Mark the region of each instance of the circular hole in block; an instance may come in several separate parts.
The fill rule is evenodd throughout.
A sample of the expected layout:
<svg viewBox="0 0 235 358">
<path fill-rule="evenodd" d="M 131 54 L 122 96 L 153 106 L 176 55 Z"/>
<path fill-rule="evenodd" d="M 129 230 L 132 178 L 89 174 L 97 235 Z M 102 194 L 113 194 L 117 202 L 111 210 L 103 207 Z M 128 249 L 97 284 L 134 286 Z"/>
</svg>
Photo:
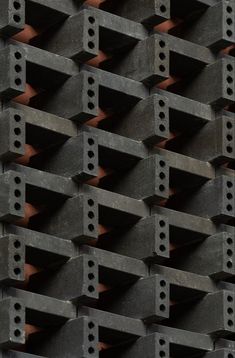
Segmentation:
<svg viewBox="0 0 235 358">
<path fill-rule="evenodd" d="M 88 42 L 88 46 L 90 49 L 94 49 L 95 47 L 95 46 L 94 42 L 90 41 Z"/>
<path fill-rule="evenodd" d="M 16 51 L 14 55 L 17 60 L 21 59 L 22 57 L 21 53 L 18 51 L 17 52 Z"/>
<path fill-rule="evenodd" d="M 21 204 L 20 204 L 16 202 L 14 205 L 15 210 L 17 210 L 17 211 L 21 209 Z"/>
<path fill-rule="evenodd" d="M 20 197 L 21 195 L 21 191 L 17 189 L 14 191 L 15 198 L 16 197 Z"/>
<path fill-rule="evenodd" d="M 93 29 L 89 28 L 88 31 L 89 36 L 94 36 L 95 35 L 95 31 Z"/>
<path fill-rule="evenodd" d="M 21 116 L 17 114 L 14 115 L 14 119 L 16 122 L 20 122 L 21 120 Z"/>
<path fill-rule="evenodd" d="M 88 291 L 90 292 L 94 292 L 95 290 L 94 286 L 90 285 L 88 287 Z"/>
<path fill-rule="evenodd" d="M 88 276 L 89 280 L 93 280 L 95 277 L 96 276 L 92 273 L 89 273 Z"/>
<path fill-rule="evenodd" d="M 233 83 L 233 78 L 230 76 L 227 77 L 227 82 L 229 83 Z"/>
<path fill-rule="evenodd" d="M 163 287 L 167 286 L 166 285 L 166 281 L 165 280 L 161 280 L 160 282 L 160 286 Z"/>
<path fill-rule="evenodd" d="M 15 254 L 17 255 L 14 255 L 14 259 L 17 263 L 18 262 L 21 260 L 21 256 L 19 254 Z"/>
<path fill-rule="evenodd" d="M 160 172 L 159 176 L 161 180 L 162 178 L 162 180 L 165 179 L 166 175 L 164 174 L 166 173 Z"/>
<path fill-rule="evenodd" d="M 19 240 L 15 240 L 14 243 L 14 247 L 16 248 L 20 248 L 21 246 L 21 244 Z"/>
<path fill-rule="evenodd" d="M 228 25 L 232 25 L 233 21 L 232 22 L 232 18 L 227 18 L 226 22 L 227 22 Z"/>
<path fill-rule="evenodd" d="M 164 48 L 166 45 L 165 41 L 161 40 L 160 39 L 159 46 L 162 48 Z"/>
<path fill-rule="evenodd" d="M 90 206 L 94 206 L 94 201 L 92 199 L 88 199 L 88 205 Z"/>
<path fill-rule="evenodd" d="M 159 115 L 160 119 L 163 119 L 161 120 L 165 119 L 165 113 L 164 112 L 160 112 Z"/>
<path fill-rule="evenodd" d="M 95 105 L 91 102 L 88 103 L 88 107 L 91 111 L 92 110 L 95 108 Z"/>
<path fill-rule="evenodd" d="M 160 345 L 162 346 L 166 344 L 166 341 L 164 339 L 160 339 L 159 342 Z"/>
<path fill-rule="evenodd" d="M 94 145 L 95 142 L 93 138 L 88 138 L 88 144 L 90 145 Z"/>
<path fill-rule="evenodd" d="M 233 255 L 233 251 L 230 249 L 227 250 L 227 255 L 231 257 Z"/>
<path fill-rule="evenodd" d="M 94 84 L 95 81 L 93 77 L 88 77 L 88 82 L 90 85 Z"/>
<path fill-rule="evenodd" d="M 227 310 L 228 315 L 229 314 L 233 314 L 233 310 L 230 306 Z"/>
<path fill-rule="evenodd" d="M 232 13 L 233 10 L 231 6 L 227 6 L 226 9 L 226 10 L 228 13 Z"/>
<path fill-rule="evenodd" d="M 233 126 L 231 122 L 227 122 L 226 125 L 228 129 L 232 129 Z"/>
<path fill-rule="evenodd" d="M 227 89 L 227 93 L 229 96 L 233 95 L 233 91 L 232 88 L 228 87 Z"/>
<path fill-rule="evenodd" d="M 88 324 L 89 329 L 93 329 L 95 326 L 95 325 L 91 320 Z"/>
<path fill-rule="evenodd" d="M 17 1 L 15 1 L 14 0 L 13 5 L 16 10 L 19 10 L 21 8 L 21 4 Z"/>
<path fill-rule="evenodd" d="M 166 234 L 163 232 L 161 232 L 159 236 L 161 238 L 159 239 L 163 239 L 162 240 L 166 238 Z"/>
<path fill-rule="evenodd" d="M 21 322 L 21 317 L 17 316 L 15 316 L 14 321 L 16 324 L 22 323 Z"/>
<path fill-rule="evenodd" d="M 228 204 L 226 208 L 228 209 L 226 210 L 230 212 L 231 211 L 232 211 L 233 208 L 231 204 Z"/>
<path fill-rule="evenodd" d="M 231 327 L 233 326 L 233 321 L 232 320 L 228 320 L 228 326 Z"/>
<path fill-rule="evenodd" d="M 17 23 L 19 23 L 21 21 L 21 17 L 19 15 L 15 14 L 13 17 L 14 21 Z"/>
<path fill-rule="evenodd" d="M 14 271 L 15 275 L 19 275 L 21 273 L 21 269 L 19 267 L 15 267 L 17 268 L 14 268 Z"/>
<path fill-rule="evenodd" d="M 88 266 L 90 267 L 94 267 L 95 264 L 94 261 L 90 260 L 88 262 Z"/>
<path fill-rule="evenodd" d="M 165 292 L 161 292 L 160 294 L 160 298 L 163 299 L 167 298 L 166 297 L 166 296 Z"/>
<path fill-rule="evenodd" d="M 14 305 L 14 309 L 17 311 L 21 310 L 21 308 L 22 308 L 20 303 L 15 303 Z"/>
<path fill-rule="evenodd" d="M 95 96 L 95 92 L 92 90 L 88 90 L 87 93 L 89 97 L 94 97 Z"/>
<path fill-rule="evenodd" d="M 93 224 L 89 224 L 88 227 L 89 231 L 93 232 L 95 229 L 94 225 Z"/>
<path fill-rule="evenodd" d="M 95 18 L 93 16 L 89 16 L 88 19 L 88 21 L 92 24 L 96 23 L 95 22 Z"/>
<path fill-rule="evenodd" d="M 227 146 L 226 149 L 228 153 L 232 153 L 233 149 L 231 146 Z"/>
<path fill-rule="evenodd" d="M 165 106 L 165 102 L 163 100 L 159 100 L 159 105 L 160 107 L 164 107 Z"/>
<path fill-rule="evenodd" d="M 233 70 L 233 66 L 230 64 L 227 65 L 227 70 L 230 72 L 234 71 Z"/>
<path fill-rule="evenodd" d="M 95 215 L 93 215 L 95 214 L 91 211 L 88 212 L 88 217 L 91 219 L 93 219 Z"/>
<path fill-rule="evenodd" d="M 232 141 L 233 140 L 233 136 L 229 134 L 226 136 L 226 137 L 228 141 Z"/>
<path fill-rule="evenodd" d="M 21 182 L 21 178 L 19 177 L 15 177 L 14 180 L 16 184 L 20 184 Z"/>
<path fill-rule="evenodd" d="M 91 342 L 95 340 L 95 336 L 93 334 L 89 334 L 88 336 L 88 340 Z"/>
<path fill-rule="evenodd" d="M 18 86 L 19 86 L 23 83 L 22 82 L 20 78 L 16 78 L 15 80 L 15 84 Z"/>
<path fill-rule="evenodd" d="M 22 67 L 19 65 L 15 65 L 14 69 L 15 67 L 15 72 L 19 73 L 20 72 L 22 71 Z"/>
<path fill-rule="evenodd" d="M 163 304 L 161 304 L 159 308 L 160 310 L 160 311 L 164 312 L 166 310 L 166 306 Z"/>
<path fill-rule="evenodd" d="M 94 170 L 94 165 L 91 163 L 88 164 L 88 168 L 90 171 Z"/>
<path fill-rule="evenodd" d="M 21 133 L 21 129 L 17 127 L 18 128 L 14 128 L 14 131 L 15 135 L 20 135 Z"/>
<path fill-rule="evenodd" d="M 17 140 L 15 141 L 14 142 L 14 146 L 19 149 L 21 146 L 21 142 Z"/>
<path fill-rule="evenodd" d="M 228 188 L 232 188 L 233 187 L 233 183 L 231 181 L 227 181 L 227 186 Z"/>
<path fill-rule="evenodd" d="M 166 251 L 166 249 L 165 245 L 160 245 L 159 250 L 160 248 L 161 253 L 162 252 Z"/>
<path fill-rule="evenodd" d="M 165 227 L 166 224 L 164 220 L 160 220 L 159 223 L 160 227 Z"/>
<path fill-rule="evenodd" d="M 159 68 L 159 69 L 161 72 L 165 72 L 165 70 L 166 70 L 164 65 L 160 65 Z"/>
<path fill-rule="evenodd" d="M 227 297 L 227 301 L 229 302 L 233 302 L 233 297 L 229 295 Z"/>
<path fill-rule="evenodd" d="M 165 189 L 165 186 L 164 185 L 160 185 L 159 188 L 159 189 L 162 193 Z"/>
<path fill-rule="evenodd" d="M 228 245 L 232 245 L 233 243 L 233 242 L 232 238 L 227 238 L 227 240 L 226 240 Z"/>
<path fill-rule="evenodd" d="M 88 156 L 89 158 L 93 158 L 95 155 L 93 151 L 88 151 Z"/>
<path fill-rule="evenodd" d="M 161 60 L 165 60 L 166 56 L 162 51 L 160 54 L 159 52 L 159 57 Z"/>
<path fill-rule="evenodd" d="M 159 127 L 159 130 L 162 132 L 164 132 L 166 129 L 164 125 L 162 123 Z"/>
<path fill-rule="evenodd" d="M 159 163 L 161 167 L 165 167 L 166 164 L 162 159 Z"/>
<path fill-rule="evenodd" d="M 19 329 L 15 329 L 17 330 L 14 330 L 14 333 L 15 337 L 20 337 L 21 335 L 21 331 Z"/>
<path fill-rule="evenodd" d="M 166 353 L 164 351 L 160 351 L 159 354 L 160 357 L 162 358 L 166 356 Z"/>
<path fill-rule="evenodd" d="M 227 262 L 227 266 L 230 270 L 233 266 L 233 263 L 230 261 Z"/>
<path fill-rule="evenodd" d="M 164 13 L 168 10 L 167 9 L 165 5 L 161 5 L 160 7 L 160 11 L 163 13 Z"/>
<path fill-rule="evenodd" d="M 234 33 L 230 30 L 227 30 L 226 33 L 228 37 L 231 37 L 233 34 Z"/>
</svg>

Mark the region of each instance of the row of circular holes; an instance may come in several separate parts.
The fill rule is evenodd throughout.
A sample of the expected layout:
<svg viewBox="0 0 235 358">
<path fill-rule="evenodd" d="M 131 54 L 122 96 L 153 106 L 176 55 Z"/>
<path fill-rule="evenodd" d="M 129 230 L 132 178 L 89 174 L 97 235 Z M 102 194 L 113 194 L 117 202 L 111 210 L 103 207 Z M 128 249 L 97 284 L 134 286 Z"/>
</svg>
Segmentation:
<svg viewBox="0 0 235 358">
<path fill-rule="evenodd" d="M 159 295 L 160 299 L 161 300 L 165 300 L 166 298 L 166 293 L 163 291 L 161 291 Z M 164 303 L 161 303 L 159 307 L 160 311 L 164 312 L 166 309 L 166 307 Z M 160 285 L 163 289 L 166 285 L 166 281 L 165 280 L 161 280 L 160 283 Z"/>
<path fill-rule="evenodd" d="M 13 6 L 16 11 L 19 11 L 21 9 L 21 5 L 19 1 L 13 1 Z M 13 20 L 17 23 L 19 23 L 21 20 L 21 16 L 19 14 L 15 13 L 14 15 L 13 13 Z"/>
<path fill-rule="evenodd" d="M 162 347 L 160 351 L 159 350 L 159 355 L 161 358 L 166 356 L 166 354 L 164 350 L 163 349 Z M 159 340 L 159 345 L 163 347 L 164 346 L 166 345 L 166 341 L 162 338 L 160 339 Z"/>
<path fill-rule="evenodd" d="M 231 17 L 228 17 L 226 20 L 226 22 L 228 26 L 232 26 L 233 25 L 233 21 Z M 227 6 L 226 9 L 227 13 L 230 14 L 234 11 L 233 10 L 231 6 Z M 227 36 L 230 37 L 234 34 L 233 33 L 231 29 L 228 29 L 226 32 Z"/>
<path fill-rule="evenodd" d="M 159 112 L 159 116 L 160 120 L 164 120 L 166 116 L 164 112 L 163 111 L 165 106 L 165 102 L 163 100 L 159 100 L 159 106 L 163 109 Z M 167 129 L 166 128 L 164 124 L 160 124 L 159 126 L 159 130 L 162 132 L 163 132 Z"/>
<path fill-rule="evenodd" d="M 233 194 L 230 192 L 229 191 L 226 195 L 226 196 L 228 200 L 232 200 L 233 198 Z M 233 183 L 231 181 L 227 181 L 227 188 L 229 189 L 233 188 Z M 233 210 L 233 205 L 229 203 L 226 207 L 229 212 Z"/>
<path fill-rule="evenodd" d="M 21 261 L 21 257 L 19 253 L 16 252 L 14 255 L 14 261 L 16 264 L 20 262 Z M 21 246 L 21 244 L 19 240 L 15 240 L 14 243 L 14 245 L 15 249 L 19 249 Z M 15 275 L 20 275 L 21 273 L 21 269 L 19 267 L 15 267 L 13 271 L 14 271 Z"/>
<path fill-rule="evenodd" d="M 227 90 L 227 94 L 230 96 L 232 96 L 234 92 L 232 88 L 228 86 L 230 85 L 234 82 L 233 78 L 231 74 L 231 73 L 233 70 L 233 66 L 230 64 L 228 64 L 227 67 L 227 71 L 229 72 L 227 77 L 226 80 L 228 84 Z"/>
<path fill-rule="evenodd" d="M 164 180 L 166 177 L 165 173 L 162 171 L 159 173 L 159 176 L 160 180 Z M 161 160 L 160 160 L 159 164 L 161 168 L 164 168 L 166 165 L 165 161 Z M 165 185 L 161 184 L 159 185 L 159 189 L 161 192 L 165 191 Z"/>
<path fill-rule="evenodd" d="M 226 138 L 229 143 L 226 147 L 226 149 L 228 153 L 232 153 L 233 149 L 232 145 L 231 144 L 232 140 L 233 142 L 233 137 L 232 133 L 227 133 L 227 134 Z M 226 125 L 227 125 L 227 129 L 231 130 L 230 131 L 233 129 L 233 125 L 229 120 Z"/>
<path fill-rule="evenodd" d="M 17 311 L 18 312 L 18 316 L 17 314 L 14 318 L 14 322 L 17 324 L 20 324 L 21 322 L 21 317 L 19 316 L 19 311 L 20 311 L 22 307 L 21 307 L 20 303 L 15 303 L 14 306 L 15 311 Z M 17 328 L 17 329 L 14 330 L 14 333 L 15 337 L 20 337 L 21 335 L 21 330 Z"/>
<path fill-rule="evenodd" d="M 15 189 L 14 194 L 16 198 L 20 198 L 21 196 L 21 191 L 19 189 Z M 14 206 L 15 210 L 19 211 L 20 209 L 21 211 L 21 204 L 19 202 L 15 202 Z M 21 183 L 21 178 L 17 176 L 17 177 L 14 178 L 14 180 L 15 184 L 20 185 Z"/>
<path fill-rule="evenodd" d="M 228 262 L 227 260 L 227 266 L 230 270 L 233 266 L 233 263 L 231 258 L 233 255 L 233 250 L 230 248 L 228 248 L 227 251 L 227 256 L 230 258 Z M 229 246 L 230 247 L 233 243 L 233 242 L 232 238 L 228 237 L 226 241 Z"/>
<path fill-rule="evenodd" d="M 93 272 L 89 272 L 88 274 L 88 278 L 92 283 L 92 279 L 93 281 L 95 278 L 95 276 Z M 95 288 L 92 284 L 88 286 L 88 291 L 91 293 L 95 291 Z M 94 261 L 90 260 L 89 259 L 88 264 L 89 268 L 91 268 L 95 266 L 95 265 Z"/>
<path fill-rule="evenodd" d="M 232 307 L 228 307 L 227 310 L 227 314 L 229 315 L 233 315 L 233 309 Z M 235 324 L 234 323 L 232 319 L 228 319 L 227 323 L 229 327 L 231 327 Z M 229 303 L 233 303 L 233 297 L 230 295 L 228 295 L 227 298 L 227 302 Z"/>
<path fill-rule="evenodd" d="M 95 157 L 95 154 L 93 150 L 88 150 L 87 154 L 90 160 L 91 159 Z M 92 138 L 88 138 L 88 145 L 92 147 L 95 143 L 94 139 Z M 88 169 L 92 171 L 95 168 L 93 163 L 88 163 Z"/>
<path fill-rule="evenodd" d="M 160 46 L 162 50 L 161 51 L 159 54 L 159 56 L 160 60 L 164 61 L 166 58 L 166 56 L 163 49 L 164 49 L 166 45 L 165 41 L 161 40 L 159 42 L 159 46 Z M 166 68 L 165 68 L 164 64 L 159 65 L 159 68 L 160 72 L 165 72 Z"/>
<path fill-rule="evenodd" d="M 164 220 L 160 220 L 159 223 L 159 225 L 162 229 L 162 231 L 165 226 L 166 226 L 166 222 Z M 160 239 L 163 241 L 166 237 L 166 236 L 165 232 L 161 231 L 159 235 Z M 166 246 L 164 244 L 160 244 L 159 248 L 161 252 L 167 251 L 166 250 Z"/>
<path fill-rule="evenodd" d="M 93 207 L 95 203 L 93 199 L 88 199 L 87 204 L 88 202 L 88 206 L 90 206 L 90 208 L 88 212 L 88 218 L 92 220 L 95 216 L 94 210 L 93 212 L 91 208 L 92 207 Z M 96 229 L 95 228 L 93 224 L 91 223 L 89 224 L 88 225 L 88 230 L 92 232 Z"/>
<path fill-rule="evenodd" d="M 94 89 L 90 88 L 87 90 L 87 94 L 89 98 L 88 107 L 91 111 L 92 110 L 95 108 L 95 105 L 92 101 L 92 99 L 95 95 Z M 92 77 L 88 77 L 88 84 L 91 86 L 95 84 L 95 79 Z"/>
<path fill-rule="evenodd" d="M 14 129 L 14 133 L 17 137 L 18 136 L 21 134 L 21 129 L 19 127 L 15 127 Z M 22 145 L 21 143 L 18 139 L 14 141 L 14 145 L 18 150 Z M 20 116 L 16 114 L 15 116 L 14 114 L 14 118 L 15 122 L 19 123 L 21 121 L 21 117 Z"/>
<path fill-rule="evenodd" d="M 16 64 L 14 68 L 14 69 L 16 73 L 16 74 L 20 75 L 18 74 L 22 71 L 22 67 L 18 64 Z M 18 51 L 13 55 L 15 55 L 15 59 L 19 61 L 22 57 L 21 53 Z M 15 83 L 18 87 L 19 86 L 23 83 L 22 82 L 21 78 L 17 77 L 16 76 Z"/>
<path fill-rule="evenodd" d="M 90 38 L 88 41 L 88 46 L 90 50 L 91 48 L 91 50 L 95 48 L 95 44 L 92 40 L 92 39 L 95 35 L 95 33 L 94 29 L 90 27 L 88 30 L 88 34 Z M 93 16 L 89 16 L 88 19 L 89 22 L 92 26 L 95 22 L 95 18 Z"/>
<path fill-rule="evenodd" d="M 93 342 L 95 339 L 95 337 L 92 331 L 92 328 L 93 329 L 95 328 L 95 324 L 91 321 L 88 323 L 88 327 L 90 331 L 91 330 L 91 332 L 89 332 L 88 336 L 88 340 L 89 342 Z M 91 354 L 92 354 L 96 351 L 95 350 L 91 345 L 88 349 L 88 353 Z"/>
</svg>

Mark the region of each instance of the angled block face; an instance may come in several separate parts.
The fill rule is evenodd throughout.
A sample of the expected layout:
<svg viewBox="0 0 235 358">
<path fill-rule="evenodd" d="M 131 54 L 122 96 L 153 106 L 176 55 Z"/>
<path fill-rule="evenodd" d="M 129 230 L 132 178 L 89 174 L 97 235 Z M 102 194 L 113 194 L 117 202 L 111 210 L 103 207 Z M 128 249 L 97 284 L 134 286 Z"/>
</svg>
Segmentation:
<svg viewBox="0 0 235 358">
<path fill-rule="evenodd" d="M 53 53 L 66 57 L 71 58 L 76 61 L 81 62 L 85 62 L 98 55 L 99 43 L 99 22 L 94 13 L 88 10 L 84 10 L 77 13 L 76 15 L 68 17 L 63 23 L 58 25 L 52 30 L 44 36 L 40 36 L 33 41 L 33 44 Z M 67 41 L 69 37 L 71 41 Z"/>
<path fill-rule="evenodd" d="M 6 37 L 10 37 L 16 34 L 24 29 L 25 21 L 25 0 L 3 0 L 1 6 L 0 28 L 0 32 L 2 36 Z"/>
<path fill-rule="evenodd" d="M 97 176 L 98 172 L 98 141 L 96 136 L 88 133 L 82 132 L 76 137 L 71 138 L 61 145 L 43 152 L 42 154 L 37 155 L 31 160 L 31 164 L 35 167 L 41 170 L 54 174 L 70 178 L 78 182 L 85 181 Z"/>
<path fill-rule="evenodd" d="M 45 111 L 77 122 L 78 123 L 82 123 L 98 115 L 98 97 L 99 99 L 98 88 L 99 82 L 95 74 L 85 71 L 81 71 L 78 75 L 74 76 L 69 79 L 58 89 L 35 96 L 31 103 L 37 108 L 43 109 Z M 70 95 L 74 92 L 74 96 Z"/>
<path fill-rule="evenodd" d="M 88 195 L 79 195 L 69 199 L 52 213 L 43 214 L 31 219 L 31 228 L 48 234 L 53 235 L 80 243 L 87 243 L 91 240 L 96 239 L 98 235 L 98 203 L 96 198 Z"/>
<path fill-rule="evenodd" d="M 110 11 L 118 15 L 129 19 L 138 22 L 140 22 L 149 27 L 151 27 L 160 23 L 163 22 L 170 17 L 170 1 L 148 0 L 145 1 L 141 0 L 134 1 L 130 0 L 125 1 L 121 0 L 118 4 L 112 1 L 108 1 L 104 4 L 101 5 L 101 8 L 105 10 Z"/>
<path fill-rule="evenodd" d="M 33 353 L 38 354 L 44 355 L 47 357 L 51 357 L 54 353 L 58 358 L 62 358 L 66 356 L 68 347 L 71 347 L 70 354 L 73 356 L 88 358 L 92 357 L 97 358 L 99 357 L 98 346 L 98 326 L 94 319 L 89 319 L 89 317 L 81 317 L 76 319 L 68 321 L 65 325 L 55 332 L 49 335 L 50 336 L 44 334 L 36 336 L 30 340 L 29 344 Z M 66 342 L 64 345 L 64 338 Z"/>
<path fill-rule="evenodd" d="M 86 304 L 93 300 L 98 299 L 98 265 L 94 257 L 86 255 L 82 255 L 72 259 L 57 269 L 42 273 L 35 274 L 32 278 L 30 284 L 30 288 L 37 293 L 63 300 L 67 300 L 82 304 Z"/>
<path fill-rule="evenodd" d="M 26 66 L 25 53 L 23 49 L 18 46 L 10 45 L 0 50 L 0 58 L 1 64 L 0 77 L 1 81 L 0 90 L 0 98 L 9 100 L 25 92 L 26 78 Z"/>
</svg>

